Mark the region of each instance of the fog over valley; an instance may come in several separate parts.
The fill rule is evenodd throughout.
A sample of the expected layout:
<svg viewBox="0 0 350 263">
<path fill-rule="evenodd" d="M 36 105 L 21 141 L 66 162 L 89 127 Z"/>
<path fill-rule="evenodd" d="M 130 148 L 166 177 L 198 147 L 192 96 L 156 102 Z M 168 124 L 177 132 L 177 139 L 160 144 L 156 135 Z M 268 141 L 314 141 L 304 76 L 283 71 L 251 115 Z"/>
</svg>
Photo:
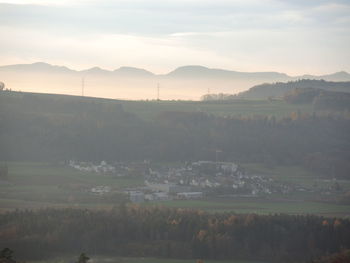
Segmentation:
<svg viewBox="0 0 350 263">
<path fill-rule="evenodd" d="M 119 99 L 144 100 L 158 99 L 158 86 L 159 88 L 159 98 L 166 100 L 198 100 L 204 95 L 210 93 L 222 93 L 235 94 L 248 89 L 257 84 L 289 81 L 301 79 L 322 79 L 334 81 L 350 81 L 350 75 L 346 72 L 340 72 L 332 74 L 320 76 L 305 75 L 297 76 L 288 76 L 287 74 L 275 72 L 242 72 L 219 69 L 213 69 L 200 66 L 186 66 L 180 67 L 166 74 L 155 74 L 144 69 L 129 67 L 124 67 L 111 71 L 102 69 L 98 67 L 78 71 L 61 65 L 57 66 L 41 62 L 38 63 L 0 66 L 0 79 L 6 83 L 7 88 L 19 91 L 38 92 L 59 94 L 82 95 L 83 91 L 85 96 Z"/>
</svg>

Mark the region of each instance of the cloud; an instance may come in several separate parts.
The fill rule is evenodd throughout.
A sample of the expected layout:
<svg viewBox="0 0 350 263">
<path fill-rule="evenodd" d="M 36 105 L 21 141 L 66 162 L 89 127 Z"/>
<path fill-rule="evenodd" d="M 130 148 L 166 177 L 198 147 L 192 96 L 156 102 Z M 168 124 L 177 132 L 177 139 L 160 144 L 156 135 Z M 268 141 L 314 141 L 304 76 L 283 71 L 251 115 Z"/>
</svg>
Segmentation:
<svg viewBox="0 0 350 263">
<path fill-rule="evenodd" d="M 144 1 L 131 0 L 126 1 L 101 1 L 97 2 L 91 1 L 79 5 L 80 1 L 72 1 L 78 5 L 65 6 L 35 5 L 16 5 L 4 4 L 0 5 L 0 24 L 9 24 L 25 26 L 47 27 L 51 29 L 61 29 L 78 28 L 85 31 L 100 31 L 116 33 L 165 34 L 187 31 L 192 32 L 214 30 L 220 31 L 241 28 L 271 28 L 287 26 L 292 17 L 291 12 L 287 13 L 274 1 L 267 0 L 263 1 L 226 1 L 222 0 L 210 1 L 187 0 L 167 1 L 152 0 Z M 295 23 L 297 14 L 293 13 L 293 20 Z M 52 1 L 43 1 L 47 3 Z"/>
<path fill-rule="evenodd" d="M 0 42 L 0 50 L 6 50 L 6 60 L 2 59 L 3 63 L 12 58 L 18 57 L 22 57 L 23 61 L 15 60 L 20 62 L 39 61 L 49 61 L 55 64 L 72 66 L 74 68 L 83 69 L 99 65 L 109 69 L 115 69 L 121 66 L 136 66 L 145 68 L 160 73 L 164 73 L 174 68 L 174 65 L 191 64 L 195 63 L 205 65 L 228 66 L 229 59 L 225 58 L 203 49 L 194 49 L 181 45 L 179 40 L 172 38 L 160 38 L 114 34 L 98 34 L 83 38 L 62 37 L 58 37 L 53 33 L 44 33 L 34 30 L 13 30 L 9 28 L 0 27 L 1 31 L 6 33 L 9 37 Z M 22 43 L 26 43 L 22 47 Z"/>
<path fill-rule="evenodd" d="M 108 0 L 92 1 L 69 1 L 70 5 L 20 5 L 0 4 L 0 21 L 2 25 L 17 25 L 29 27 L 47 28 L 53 30 L 76 33 L 79 31 L 85 33 L 93 32 L 145 34 L 153 35 L 170 34 L 180 32 L 191 32 L 224 31 L 246 29 L 287 29 L 291 27 L 319 26 L 336 18 L 340 21 L 347 21 L 343 18 L 349 17 L 349 11 L 350 5 L 324 2 L 325 1 L 309 1 L 314 3 L 321 2 L 317 5 L 302 7 L 290 4 L 294 1 L 280 1 L 272 0 L 258 1 L 254 0 L 236 1 L 219 0 L 213 1 L 183 0 L 172 1 L 166 0 L 127 0 L 112 1 Z M 41 3 L 58 3 L 58 1 L 43 1 Z"/>
<path fill-rule="evenodd" d="M 51 1 L 47 0 L 6 0 L 7 4 L 0 2 L 0 32 L 4 40 L 0 45 L 0 57 L 1 61 L 38 60 L 80 66 L 92 66 L 96 65 L 112 68 L 124 64 L 143 67 L 162 72 L 180 65 L 189 64 L 204 64 L 208 66 L 223 67 L 239 70 L 271 70 L 286 71 L 291 74 L 306 70 L 310 73 L 324 73 L 328 71 L 350 70 L 349 59 L 350 5 L 347 1 L 249 0 L 91 0 Z"/>
</svg>

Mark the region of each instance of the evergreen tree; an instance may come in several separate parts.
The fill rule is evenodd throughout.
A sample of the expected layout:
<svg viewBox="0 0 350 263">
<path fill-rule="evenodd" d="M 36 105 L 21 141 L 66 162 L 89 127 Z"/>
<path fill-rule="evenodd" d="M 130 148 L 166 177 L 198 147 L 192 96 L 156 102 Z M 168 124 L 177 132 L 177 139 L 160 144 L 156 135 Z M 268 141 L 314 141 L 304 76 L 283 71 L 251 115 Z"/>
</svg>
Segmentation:
<svg viewBox="0 0 350 263">
<path fill-rule="evenodd" d="M 90 259 L 85 253 L 81 253 L 81 255 L 79 257 L 77 262 L 75 263 L 87 263 Z"/>
<path fill-rule="evenodd" d="M 0 258 L 3 259 L 12 260 L 13 258 L 13 252 L 12 250 L 8 248 L 4 248 L 1 252 L 0 254 Z"/>
</svg>

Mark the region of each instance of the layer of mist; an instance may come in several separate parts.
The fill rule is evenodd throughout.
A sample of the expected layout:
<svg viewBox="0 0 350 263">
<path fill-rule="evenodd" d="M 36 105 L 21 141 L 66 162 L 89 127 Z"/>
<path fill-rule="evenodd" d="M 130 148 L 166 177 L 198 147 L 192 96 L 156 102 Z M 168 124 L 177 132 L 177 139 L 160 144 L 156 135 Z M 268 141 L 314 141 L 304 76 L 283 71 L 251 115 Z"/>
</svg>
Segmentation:
<svg viewBox="0 0 350 263">
<path fill-rule="evenodd" d="M 291 77 L 283 73 L 271 72 L 258 72 L 254 73 L 240 72 L 217 69 L 211 69 L 199 66 L 189 66 L 181 67 L 165 75 L 156 75 L 143 69 L 123 67 L 113 71 L 104 70 L 96 67 L 87 70 L 79 71 L 72 70 L 66 67 L 52 65 L 39 62 L 41 63 L 5 66 L 0 67 L 0 80 L 6 84 L 6 88 L 19 91 L 75 95 L 80 95 L 118 99 L 145 100 L 159 99 L 170 100 L 199 100 L 202 95 L 212 93 L 226 93 L 235 94 L 244 91 L 257 84 L 274 82 L 295 80 L 303 77 Z M 304 76 L 315 79 L 324 79 L 342 81 L 350 80 L 350 75 L 345 72 L 341 72 L 330 75 L 322 76 Z"/>
</svg>

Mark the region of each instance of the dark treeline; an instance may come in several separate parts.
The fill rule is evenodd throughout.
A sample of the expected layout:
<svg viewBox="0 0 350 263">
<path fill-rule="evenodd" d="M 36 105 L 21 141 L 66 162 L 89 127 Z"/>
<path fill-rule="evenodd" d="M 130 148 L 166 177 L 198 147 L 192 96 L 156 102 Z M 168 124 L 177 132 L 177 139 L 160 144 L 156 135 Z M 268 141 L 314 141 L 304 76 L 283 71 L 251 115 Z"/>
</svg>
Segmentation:
<svg viewBox="0 0 350 263">
<path fill-rule="evenodd" d="M 350 145 L 350 121 L 347 113 L 326 115 L 322 116 L 293 113 L 290 117 L 279 120 L 273 117 L 227 118 L 219 117 L 199 112 L 162 112 L 153 121 L 145 121 L 132 114 L 125 112 L 119 104 L 114 101 L 109 103 L 80 98 L 54 99 L 27 94 L 18 98 L 18 94 L 10 99 L 2 98 L 0 116 L 0 160 L 6 161 L 11 160 L 58 161 L 70 160 L 93 161 L 99 162 L 103 160 L 111 161 L 128 160 L 184 161 L 207 160 L 215 160 L 216 150 L 221 150 L 218 159 L 224 161 L 251 162 L 262 162 L 269 166 L 294 164 L 303 165 L 313 170 L 330 176 L 345 177 L 349 175 Z"/>
<path fill-rule="evenodd" d="M 345 250 L 345 249 L 338 253 L 337 253 L 327 256 L 325 256 L 319 259 L 315 260 L 314 260 L 310 263 L 345 263 L 350 262 L 350 251 L 349 249 Z"/>
<path fill-rule="evenodd" d="M 267 99 L 271 97 L 277 97 L 282 98 L 285 94 L 294 90 L 295 89 L 305 89 L 303 88 L 310 89 L 308 88 L 326 90 L 334 92 L 345 92 L 350 93 L 350 82 L 334 82 L 322 80 L 306 79 L 301 79 L 301 80 L 286 82 L 279 82 L 270 84 L 268 83 L 255 86 L 246 91 L 237 94 L 236 98 L 257 99 Z"/>
<path fill-rule="evenodd" d="M 300 81 L 284 83 L 264 84 L 256 86 L 247 91 L 237 95 L 233 94 L 225 94 L 221 93 L 217 94 L 209 94 L 202 96 L 202 100 L 206 102 L 227 103 L 240 102 L 242 98 L 255 99 L 267 99 L 272 100 L 277 98 L 279 100 L 284 99 L 287 103 L 300 104 L 312 104 L 315 110 L 324 110 L 339 111 L 350 110 L 350 82 L 328 82 L 321 80 L 300 80 Z M 243 96 L 247 94 L 247 98 Z"/>
<path fill-rule="evenodd" d="M 0 247 L 10 247 L 19 256 L 23 259 L 38 259 L 53 256 L 59 254 L 77 254 L 82 251 L 92 254 L 178 258 L 229 259 L 251 259 L 281 262 L 300 262 L 309 261 L 320 256 L 338 252 L 342 249 L 350 247 L 350 221 L 346 219 L 333 219 L 314 216 L 264 215 L 239 215 L 231 213 L 211 214 L 202 211 L 178 209 L 129 207 L 121 206 L 111 211 L 96 211 L 65 209 L 61 210 L 18 211 L 0 215 Z"/>
<path fill-rule="evenodd" d="M 334 110 L 339 111 L 350 110 L 350 93 L 344 92 L 340 92 L 326 91 L 321 89 L 311 88 L 299 88 L 291 91 L 285 94 L 284 99 L 286 102 L 296 104 L 305 104 L 312 103 L 315 110 Z"/>
<path fill-rule="evenodd" d="M 285 82 L 268 83 L 257 85 L 253 87 L 246 91 L 236 94 L 209 94 L 202 96 L 202 100 L 207 101 L 230 101 L 234 100 L 243 99 L 265 100 L 271 98 L 283 98 L 286 93 L 292 92 L 296 89 L 316 89 L 325 91 L 345 93 L 350 93 L 350 82 L 334 82 L 322 80 L 306 79 L 301 79 L 301 80 Z"/>
</svg>

